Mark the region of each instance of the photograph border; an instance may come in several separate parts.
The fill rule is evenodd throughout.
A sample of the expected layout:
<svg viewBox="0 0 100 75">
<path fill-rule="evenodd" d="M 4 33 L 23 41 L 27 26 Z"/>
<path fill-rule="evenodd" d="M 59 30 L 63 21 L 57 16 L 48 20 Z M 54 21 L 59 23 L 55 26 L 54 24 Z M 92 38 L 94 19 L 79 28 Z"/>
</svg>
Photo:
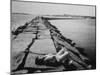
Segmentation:
<svg viewBox="0 0 100 75">
<path fill-rule="evenodd" d="M 32 3 L 33 2 L 33 3 L 44 3 L 45 4 L 46 3 L 46 4 L 58 4 L 58 5 L 76 5 L 76 6 L 91 6 L 91 7 L 95 7 L 95 16 L 94 17 L 95 17 L 95 45 L 96 45 L 95 49 L 96 49 L 95 54 L 96 55 L 96 61 L 95 62 L 96 62 L 96 68 L 95 69 L 90 69 L 90 70 L 96 70 L 97 69 L 97 34 L 96 34 L 97 33 L 97 25 L 96 25 L 97 24 L 97 5 L 90 5 L 90 4 L 74 4 L 74 3 L 62 3 L 60 2 L 59 4 L 58 2 L 43 2 L 43 1 L 24 1 L 24 0 L 10 0 L 10 73 L 11 73 L 12 40 L 11 40 L 12 35 L 11 35 L 11 26 L 12 24 L 11 24 L 11 19 L 12 19 L 12 1 L 16 1 L 16 2 L 31 2 Z M 56 73 L 56 72 L 58 72 L 58 71 L 53 71 L 53 72 L 40 72 L 40 73 L 31 73 L 31 74 L 54 73 L 54 72 Z M 59 71 L 59 72 L 72 72 L 72 71 Z M 74 71 L 86 71 L 86 70 L 74 70 Z M 29 73 L 27 73 L 25 75 Z M 62 2 L 63 2 L 63 1 Z M 79 16 L 79 15 L 78 15 Z M 88 70 L 87 70 L 88 71 Z M 30 74 L 30 73 L 29 74 Z"/>
</svg>

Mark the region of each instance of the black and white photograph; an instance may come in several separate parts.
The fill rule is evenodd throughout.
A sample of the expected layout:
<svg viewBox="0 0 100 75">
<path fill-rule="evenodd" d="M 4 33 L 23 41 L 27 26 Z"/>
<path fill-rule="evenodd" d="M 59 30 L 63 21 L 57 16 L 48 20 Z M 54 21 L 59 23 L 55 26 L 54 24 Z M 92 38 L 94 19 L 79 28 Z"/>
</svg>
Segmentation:
<svg viewBox="0 0 100 75">
<path fill-rule="evenodd" d="M 11 24 L 10 28 L 11 42 L 11 73 L 12 75 L 23 74 L 28 74 L 43 73 L 60 72 L 88 70 L 95 70 L 96 68 L 96 6 L 94 5 L 87 5 L 75 4 L 59 3 L 47 2 L 29 1 L 11 0 Z"/>
</svg>

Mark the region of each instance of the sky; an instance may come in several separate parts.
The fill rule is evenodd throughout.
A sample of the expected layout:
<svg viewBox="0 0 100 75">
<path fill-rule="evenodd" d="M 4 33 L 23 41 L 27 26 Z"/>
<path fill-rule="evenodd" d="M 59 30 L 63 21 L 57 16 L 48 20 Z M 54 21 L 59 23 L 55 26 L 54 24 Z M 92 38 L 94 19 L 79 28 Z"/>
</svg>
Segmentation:
<svg viewBox="0 0 100 75">
<path fill-rule="evenodd" d="M 12 10 L 12 13 L 26 13 L 36 15 L 59 15 L 63 14 L 61 15 L 65 14 L 74 15 L 89 16 L 95 16 L 95 6 L 90 6 L 76 5 L 62 4 L 47 3 L 33 2 L 18 1 L 12 1 L 12 8 L 11 6 Z"/>
</svg>

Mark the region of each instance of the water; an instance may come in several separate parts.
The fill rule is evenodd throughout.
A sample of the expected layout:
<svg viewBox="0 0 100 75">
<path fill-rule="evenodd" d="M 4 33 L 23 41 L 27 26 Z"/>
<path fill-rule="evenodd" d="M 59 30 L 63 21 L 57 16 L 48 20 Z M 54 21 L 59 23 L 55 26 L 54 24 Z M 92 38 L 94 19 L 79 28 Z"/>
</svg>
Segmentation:
<svg viewBox="0 0 100 75">
<path fill-rule="evenodd" d="M 86 53 L 88 57 L 94 61 L 95 61 L 95 58 L 96 54 L 95 56 L 96 50 L 95 46 L 96 47 L 95 43 L 96 45 L 96 42 L 95 37 L 96 39 L 95 34 L 95 19 L 77 19 L 75 20 L 53 20 L 49 21 L 52 22 L 50 23 L 56 26 L 61 32 L 64 36 L 71 39 L 76 42 L 79 46 L 85 49 L 85 53 Z"/>
</svg>

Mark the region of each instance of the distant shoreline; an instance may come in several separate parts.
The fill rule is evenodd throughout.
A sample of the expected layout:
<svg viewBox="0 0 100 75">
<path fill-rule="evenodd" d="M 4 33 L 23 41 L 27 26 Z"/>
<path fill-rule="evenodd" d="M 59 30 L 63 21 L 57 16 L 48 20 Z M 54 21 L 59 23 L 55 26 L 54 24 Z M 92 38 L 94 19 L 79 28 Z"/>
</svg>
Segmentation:
<svg viewBox="0 0 100 75">
<path fill-rule="evenodd" d="M 87 18 L 96 19 L 96 17 L 94 16 L 86 16 L 76 15 L 64 14 L 60 15 L 62 14 L 56 15 L 40 15 L 39 13 L 39 16 L 43 16 L 52 17 L 50 16 L 57 17 L 66 17 L 79 18 Z M 36 15 L 34 14 L 24 13 L 20 13 L 14 12 L 16 13 L 12 13 L 10 14 L 14 14 L 25 15 Z"/>
</svg>

